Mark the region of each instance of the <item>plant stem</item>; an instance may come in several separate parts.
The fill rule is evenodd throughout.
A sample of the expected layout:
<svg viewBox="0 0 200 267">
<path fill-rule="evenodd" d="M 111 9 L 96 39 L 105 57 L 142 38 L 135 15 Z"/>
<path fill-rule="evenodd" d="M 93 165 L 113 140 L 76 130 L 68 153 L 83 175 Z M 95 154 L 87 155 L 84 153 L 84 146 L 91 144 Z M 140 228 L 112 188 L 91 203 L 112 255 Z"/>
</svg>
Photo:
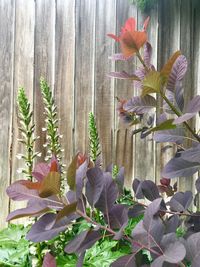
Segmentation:
<svg viewBox="0 0 200 267">
<path fill-rule="evenodd" d="M 179 117 L 181 116 L 181 114 L 176 108 L 169 100 L 161 90 L 160 92 L 161 96 L 166 102 L 174 113 Z M 189 125 L 187 122 L 183 122 L 186 127 L 197 140 L 199 142 L 200 142 L 200 138 L 196 133 Z"/>
<path fill-rule="evenodd" d="M 112 235 L 116 235 L 116 232 L 114 231 L 109 227 L 104 226 L 100 224 L 95 221 L 94 221 L 89 217 L 81 211 L 79 210 L 77 210 L 77 213 L 88 222 L 94 225 L 95 225 L 103 230 L 108 232 L 112 234 Z M 143 245 L 129 237 L 124 235 L 123 238 L 130 242 L 130 243 L 134 243 L 134 244 L 142 249 L 143 248 L 155 254 L 156 255 L 162 256 L 160 255 L 163 255 L 158 252 L 150 248 Z"/>
<path fill-rule="evenodd" d="M 136 54 L 139 60 L 144 67 L 147 73 L 148 71 L 149 73 L 149 69 L 146 65 L 139 52 L 139 50 Z"/>
</svg>

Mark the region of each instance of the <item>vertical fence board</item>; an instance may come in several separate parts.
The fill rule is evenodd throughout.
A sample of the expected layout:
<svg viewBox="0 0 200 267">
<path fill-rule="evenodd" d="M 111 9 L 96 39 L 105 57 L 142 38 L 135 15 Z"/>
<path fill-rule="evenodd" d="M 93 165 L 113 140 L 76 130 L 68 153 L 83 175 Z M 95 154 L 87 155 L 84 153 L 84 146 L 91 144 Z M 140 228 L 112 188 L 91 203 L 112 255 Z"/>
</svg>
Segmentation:
<svg viewBox="0 0 200 267">
<path fill-rule="evenodd" d="M 12 146 L 12 141 L 11 137 L 12 131 L 12 118 L 13 80 L 13 72 L 14 32 L 14 22 L 15 12 L 14 10 L 15 6 L 13 0 L 2 0 L 0 3 L 0 21 L 1 19 L 0 28 L 0 67 L 0 115 L 0 153 L 0 199 L 1 207 L 0 228 L 4 226 L 6 218 L 8 214 L 9 200 L 6 194 L 6 189 L 10 182 L 10 173 L 12 166 L 11 160 Z"/>
<path fill-rule="evenodd" d="M 108 1 L 104 0 L 101 1 L 97 1 L 96 10 L 96 37 L 95 41 L 96 45 L 95 62 L 95 109 L 102 148 L 103 162 L 104 166 L 110 164 L 113 160 L 113 148 L 114 126 L 114 81 L 110 79 L 105 75 L 112 69 L 112 63 L 107 58 L 114 53 L 114 41 L 107 37 L 107 33 L 115 33 L 116 5 L 115 0 Z"/>
<path fill-rule="evenodd" d="M 155 181 L 155 144 L 153 140 L 151 135 L 141 140 L 140 135 L 141 134 L 137 134 L 135 140 L 135 164 L 134 169 L 135 177 L 136 177 L 143 180 L 147 179 Z M 154 11 L 155 17 L 153 17 L 153 25 L 155 26 L 155 30 L 150 31 L 150 24 L 147 29 L 149 41 L 153 40 L 154 41 L 152 44 L 153 50 L 154 48 L 155 42 L 157 46 L 157 33 L 156 29 L 157 23 L 157 10 L 156 6 Z M 147 14 L 143 14 L 139 11 L 138 10 L 137 18 L 138 26 L 138 30 L 142 30 L 144 21 L 148 16 Z M 141 66 L 141 63 L 137 61 L 138 65 Z M 135 92 L 139 95 L 140 95 L 140 92 Z M 151 19 L 149 24 L 152 23 Z M 145 159 L 145 163 L 144 161 L 143 159 Z"/>
<path fill-rule="evenodd" d="M 16 0 L 16 6 L 15 29 L 14 66 L 14 83 L 13 106 L 13 121 L 12 154 L 12 168 L 11 181 L 13 182 L 21 178 L 22 180 L 23 174 L 17 173 L 17 168 L 24 168 L 24 162 L 16 157 L 18 153 L 24 154 L 24 145 L 22 145 L 16 140 L 20 137 L 18 129 L 17 101 L 18 88 L 21 86 L 24 87 L 32 109 L 33 107 L 33 74 L 34 70 L 33 66 L 34 60 L 34 30 L 35 8 L 35 4 L 34 0 L 27 1 L 25 0 Z M 11 201 L 11 211 L 24 206 L 24 203 Z"/>
<path fill-rule="evenodd" d="M 180 0 L 164 0 L 159 3 L 158 18 L 159 23 L 158 34 L 158 69 L 161 70 L 164 65 L 172 54 L 180 49 Z M 161 152 L 163 147 L 167 145 L 167 143 L 162 144 L 156 144 L 156 148 L 157 152 L 156 157 L 156 173 L 157 181 L 159 181 L 162 169 L 167 162 L 173 157 L 174 153 L 173 149 L 168 149 L 163 153 Z M 160 102 L 160 110 L 156 111 L 158 116 L 162 113 L 162 100 L 158 98 Z"/>
<path fill-rule="evenodd" d="M 133 156 L 134 152 L 133 146 L 134 138 L 132 133 L 132 129 L 123 123 L 119 118 L 118 113 L 116 109 L 117 100 L 114 100 L 115 112 L 115 134 L 116 138 L 115 143 L 115 161 L 117 165 L 125 167 L 125 177 L 126 175 L 125 184 L 128 186 L 130 186 L 133 176 L 134 164 L 134 160 Z M 125 2 L 122 0 L 118 0 L 116 7 L 116 30 L 117 36 L 120 32 L 121 28 L 129 17 L 137 18 L 137 9 L 134 5 L 130 5 L 129 1 Z M 130 99 L 134 93 L 133 88 L 133 84 L 131 81 L 121 80 L 115 80 L 115 98 L 116 96 L 120 99 Z M 131 61 L 132 62 L 117 61 L 115 66 L 116 71 L 120 71 L 124 70 L 129 73 L 133 73 L 135 66 L 134 67 L 135 60 Z M 116 48 L 116 53 L 119 53 L 120 51 L 119 45 L 117 43 Z"/>
<path fill-rule="evenodd" d="M 75 36 L 76 40 L 75 69 L 75 152 L 79 151 L 83 153 L 88 152 L 88 116 L 89 112 L 93 110 L 94 92 L 94 60 L 95 42 L 94 38 L 95 26 L 95 13 L 96 1 L 92 0 L 85 0 L 83 1 L 76 1 L 76 34 Z"/>
<path fill-rule="evenodd" d="M 43 160 L 45 156 L 45 150 L 43 149 L 43 145 L 46 140 L 46 136 L 45 132 L 42 132 L 42 129 L 45 125 L 44 109 L 39 86 L 39 81 L 41 76 L 45 78 L 50 85 L 53 91 L 54 81 L 54 56 L 55 48 L 54 50 L 55 34 L 55 1 L 41 0 L 36 0 L 36 9 L 35 32 L 35 60 L 34 64 L 35 68 L 34 79 L 34 117 L 36 124 L 36 135 L 40 137 L 36 144 L 36 151 L 41 151 L 42 153 L 41 160 Z"/>
<path fill-rule="evenodd" d="M 64 149 L 63 162 L 68 165 L 71 158 L 73 154 L 73 128 L 74 106 L 74 63 L 75 41 L 75 1 L 66 1 L 58 0 L 57 3 L 55 41 L 56 41 L 55 50 L 55 93 L 56 103 L 58 107 L 58 117 L 60 118 L 59 125 L 59 131 L 63 137 L 61 140 L 62 148 Z"/>
<path fill-rule="evenodd" d="M 187 1 L 183 0 L 181 1 L 180 16 L 180 46 L 182 53 L 186 56 L 188 64 L 188 69 L 186 73 L 186 75 L 183 82 L 184 89 L 184 93 L 185 105 L 190 101 L 194 94 L 194 79 L 193 81 L 194 70 L 192 67 L 194 58 L 193 57 L 193 40 L 194 36 L 193 27 L 194 26 L 193 21 L 193 8 L 192 1 Z M 193 181 L 192 177 L 183 178 L 183 177 L 179 179 L 179 186 L 180 190 L 192 190 L 193 186 Z M 191 127 L 194 128 L 194 120 L 191 120 L 188 122 Z M 191 146 L 191 140 L 187 140 L 187 142 L 185 142 L 185 146 Z M 187 131 L 187 135 L 192 138 L 191 134 Z"/>
</svg>

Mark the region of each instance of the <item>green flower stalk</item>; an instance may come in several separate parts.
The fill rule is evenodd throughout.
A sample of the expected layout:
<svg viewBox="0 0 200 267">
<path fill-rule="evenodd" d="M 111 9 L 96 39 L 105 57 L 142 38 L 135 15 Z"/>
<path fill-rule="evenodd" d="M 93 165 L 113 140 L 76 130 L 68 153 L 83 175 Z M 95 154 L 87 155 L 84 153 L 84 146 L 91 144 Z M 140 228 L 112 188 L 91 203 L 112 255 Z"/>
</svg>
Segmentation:
<svg viewBox="0 0 200 267">
<path fill-rule="evenodd" d="M 24 168 L 20 169 L 22 173 L 24 173 L 28 179 L 32 180 L 33 162 L 35 158 L 35 157 L 39 156 L 40 153 L 36 152 L 35 154 L 34 151 L 34 144 L 37 139 L 34 135 L 35 126 L 32 121 L 33 121 L 33 111 L 30 110 L 30 104 L 26 95 L 24 88 L 20 87 L 18 93 L 17 97 L 18 113 L 19 121 L 20 127 L 19 125 L 19 130 L 21 133 L 22 138 L 17 140 L 24 145 L 25 149 L 25 155 L 23 154 L 19 154 L 16 156 L 20 159 L 21 157 L 25 162 L 25 164 L 26 168 Z"/>
<path fill-rule="evenodd" d="M 91 111 L 89 114 L 89 139 L 90 153 L 90 157 L 94 163 L 96 161 L 98 157 L 101 153 L 99 139 L 99 137 L 96 124 L 95 118 L 93 113 Z"/>
<path fill-rule="evenodd" d="M 115 179 L 119 173 L 119 167 L 117 165 L 113 165 L 112 171 L 112 175 L 113 179 Z"/>
<path fill-rule="evenodd" d="M 44 106 L 46 118 L 45 120 L 46 124 L 46 128 L 42 130 L 47 131 L 47 143 L 43 146 L 48 148 L 47 149 L 47 153 L 46 160 L 48 160 L 52 158 L 52 156 L 56 156 L 61 168 L 61 172 L 63 175 L 64 170 L 64 166 L 62 163 L 62 155 L 63 149 L 61 148 L 60 139 L 62 137 L 59 133 L 58 128 L 58 119 L 57 108 L 53 97 L 52 92 L 48 84 L 44 79 L 45 78 L 41 78 L 40 81 L 40 86 L 43 99 Z M 64 182 L 64 178 L 62 174 L 61 181 L 61 187 L 64 194 L 64 187 L 65 189 Z"/>
</svg>

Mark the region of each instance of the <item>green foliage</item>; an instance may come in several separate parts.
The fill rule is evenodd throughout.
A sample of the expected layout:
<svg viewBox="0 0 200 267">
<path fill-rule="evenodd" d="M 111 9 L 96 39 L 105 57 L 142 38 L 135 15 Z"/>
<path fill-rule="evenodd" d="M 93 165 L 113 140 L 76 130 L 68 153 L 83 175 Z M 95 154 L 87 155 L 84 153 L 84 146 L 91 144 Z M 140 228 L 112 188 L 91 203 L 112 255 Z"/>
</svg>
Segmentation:
<svg viewBox="0 0 200 267">
<path fill-rule="evenodd" d="M 27 267 L 31 266 L 31 263 L 29 255 L 29 248 L 30 242 L 28 241 L 24 238 L 29 229 L 30 228 L 25 228 L 21 225 L 18 225 L 10 224 L 9 227 L 4 229 L 0 231 L 0 266 L 10 266 Z"/>
<path fill-rule="evenodd" d="M 114 180 L 117 176 L 119 172 L 119 167 L 116 165 L 114 165 L 112 171 L 112 176 Z"/>
<path fill-rule="evenodd" d="M 157 2 L 157 0 L 129 0 L 131 4 L 136 4 L 139 9 L 143 12 L 148 11 L 154 7 Z"/>
<path fill-rule="evenodd" d="M 89 115 L 89 133 L 90 151 L 90 156 L 94 163 L 97 159 L 97 158 L 101 153 L 99 139 L 99 137 L 96 124 L 95 118 L 92 112 L 90 112 Z"/>
<path fill-rule="evenodd" d="M 17 140 L 21 143 L 22 143 L 25 149 L 25 155 L 23 154 L 19 154 L 18 157 L 23 159 L 25 163 L 26 168 L 21 170 L 24 174 L 25 173 L 28 179 L 32 179 L 33 159 L 40 153 L 34 153 L 34 144 L 37 138 L 35 137 L 34 136 L 34 132 L 35 126 L 32 122 L 33 112 L 30 108 L 30 104 L 26 95 L 24 88 L 19 88 L 17 99 L 18 111 L 19 122 L 20 126 L 19 125 L 19 130 L 21 133 L 22 138 Z"/>
<path fill-rule="evenodd" d="M 118 246 L 118 242 L 107 238 L 106 238 L 101 241 L 99 241 L 91 248 L 87 250 L 84 260 L 84 262 L 83 266 L 86 267 L 106 267 L 108 266 L 114 261 L 121 256 L 126 255 L 130 252 L 130 248 L 122 244 L 122 245 Z M 72 267 L 76 266 L 77 258 L 78 257 L 74 254 L 66 254 L 62 255 L 58 255 L 56 259 L 57 265 L 57 267 Z"/>
</svg>

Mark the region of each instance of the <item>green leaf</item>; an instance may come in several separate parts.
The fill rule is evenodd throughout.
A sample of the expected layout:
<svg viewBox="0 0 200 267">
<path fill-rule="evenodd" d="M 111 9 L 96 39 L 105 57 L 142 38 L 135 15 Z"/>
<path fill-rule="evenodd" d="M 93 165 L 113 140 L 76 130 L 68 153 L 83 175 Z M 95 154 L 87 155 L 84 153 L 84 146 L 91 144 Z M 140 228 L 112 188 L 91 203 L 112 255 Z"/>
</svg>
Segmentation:
<svg viewBox="0 0 200 267">
<path fill-rule="evenodd" d="M 29 229 L 29 227 L 24 228 L 24 226 L 22 225 L 16 225 L 12 224 L 8 226 L 10 227 L 4 229 L 0 231 L 0 266 L 10 266 L 27 267 L 31 266 L 31 264 L 29 258 L 29 243 L 25 238 L 25 236 Z"/>
<path fill-rule="evenodd" d="M 143 87 L 142 94 L 140 95 L 144 96 L 151 93 L 159 93 L 161 88 L 162 88 L 165 82 L 165 78 L 160 74 L 161 73 L 156 71 L 152 71 L 148 73 L 143 81 Z"/>
<path fill-rule="evenodd" d="M 169 119 L 163 122 L 157 126 L 151 129 L 150 131 L 153 132 L 162 130 L 175 129 L 176 127 L 175 123 L 174 125 L 173 123 L 174 119 Z"/>
</svg>

